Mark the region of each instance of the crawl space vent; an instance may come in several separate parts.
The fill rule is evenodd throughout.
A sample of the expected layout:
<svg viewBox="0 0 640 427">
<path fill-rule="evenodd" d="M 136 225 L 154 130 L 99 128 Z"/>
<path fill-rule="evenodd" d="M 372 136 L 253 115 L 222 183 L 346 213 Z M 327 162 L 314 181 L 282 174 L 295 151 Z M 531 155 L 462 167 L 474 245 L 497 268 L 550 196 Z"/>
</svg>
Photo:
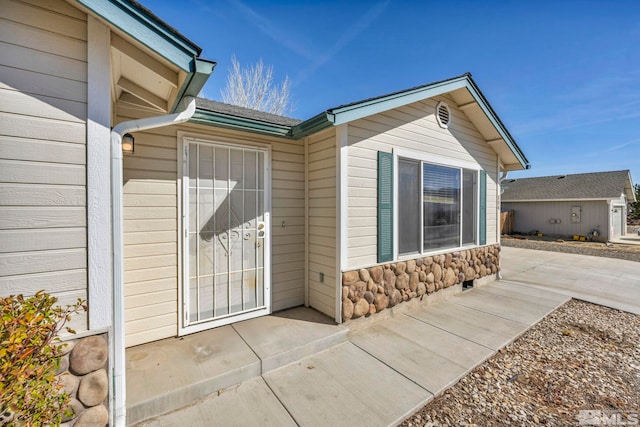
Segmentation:
<svg viewBox="0 0 640 427">
<path fill-rule="evenodd" d="M 448 127 L 451 120 L 451 115 L 449 107 L 445 102 L 439 102 L 436 107 L 436 118 L 439 126 L 446 129 Z"/>
</svg>

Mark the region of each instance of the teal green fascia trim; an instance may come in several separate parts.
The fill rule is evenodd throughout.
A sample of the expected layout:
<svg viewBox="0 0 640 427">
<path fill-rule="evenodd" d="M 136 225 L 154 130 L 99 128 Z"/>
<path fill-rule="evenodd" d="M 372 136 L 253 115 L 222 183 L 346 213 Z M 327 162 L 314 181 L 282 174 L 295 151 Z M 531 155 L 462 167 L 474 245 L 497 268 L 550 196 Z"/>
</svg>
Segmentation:
<svg viewBox="0 0 640 427">
<path fill-rule="evenodd" d="M 291 134 L 290 136 L 294 139 L 299 139 L 315 133 L 325 129 L 332 126 L 333 124 L 328 113 L 327 112 L 323 112 L 299 124 L 294 126 L 291 130 Z"/>
<path fill-rule="evenodd" d="M 509 148 L 518 160 L 521 165 L 524 169 L 530 169 L 531 166 L 529 162 L 521 149 L 512 137 L 497 115 L 482 94 L 479 89 L 471 79 L 467 79 L 469 83 L 467 88 L 485 114 L 496 129 Z"/>
<path fill-rule="evenodd" d="M 183 98 L 187 96 L 197 97 L 218 63 L 198 58 L 193 59 L 193 70 L 189 72 L 180 88 L 173 104 L 170 110 L 171 112 L 175 112 Z"/>
<path fill-rule="evenodd" d="M 328 111 L 329 115 L 333 116 L 333 123 L 337 125 L 350 122 L 358 119 L 413 103 L 467 86 L 467 76 L 462 77 L 435 84 L 430 86 L 407 91 L 371 100 L 356 104 L 335 109 Z"/>
<path fill-rule="evenodd" d="M 209 111 L 197 109 L 194 115 L 189 121 L 191 123 L 222 127 L 249 132 L 281 137 L 290 137 L 291 126 L 287 126 L 267 123 L 250 119 L 231 116 Z"/>
<path fill-rule="evenodd" d="M 122 31 L 163 57 L 174 65 L 187 72 L 191 70 L 193 59 L 199 55 L 201 51 L 199 47 L 187 39 L 163 26 L 142 10 L 124 0 L 75 0 L 80 4 Z"/>
<path fill-rule="evenodd" d="M 347 106 L 334 109 L 327 112 L 328 120 L 337 125 L 350 122 L 355 120 L 403 106 L 408 104 L 463 88 L 467 89 L 481 108 L 489 120 L 504 140 L 509 148 L 513 152 L 521 166 L 525 169 L 529 169 L 530 165 L 523 152 L 509 133 L 469 75 L 463 76 L 415 89 Z"/>
</svg>

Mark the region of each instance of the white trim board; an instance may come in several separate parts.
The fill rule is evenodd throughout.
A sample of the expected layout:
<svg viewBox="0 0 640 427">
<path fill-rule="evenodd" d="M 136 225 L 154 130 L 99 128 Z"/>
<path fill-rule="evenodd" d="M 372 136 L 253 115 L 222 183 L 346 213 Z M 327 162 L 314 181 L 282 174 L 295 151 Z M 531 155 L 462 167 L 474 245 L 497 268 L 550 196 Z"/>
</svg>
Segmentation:
<svg viewBox="0 0 640 427">
<path fill-rule="evenodd" d="M 112 270 L 110 190 L 110 123 L 111 119 L 110 30 L 106 25 L 89 15 L 87 19 L 87 48 L 88 60 L 87 71 L 88 75 L 87 94 L 87 139 L 86 143 L 87 157 L 86 169 L 87 173 L 87 203 L 88 301 L 89 311 L 88 315 L 89 329 L 105 328 L 112 326 Z"/>
<path fill-rule="evenodd" d="M 342 288 L 341 284 L 342 276 L 342 269 L 348 267 L 348 170 L 349 166 L 348 159 L 348 124 L 344 124 L 336 126 L 336 182 L 337 186 L 336 191 L 336 246 L 338 253 L 336 254 L 335 313 L 335 319 L 337 323 L 342 323 Z"/>
</svg>

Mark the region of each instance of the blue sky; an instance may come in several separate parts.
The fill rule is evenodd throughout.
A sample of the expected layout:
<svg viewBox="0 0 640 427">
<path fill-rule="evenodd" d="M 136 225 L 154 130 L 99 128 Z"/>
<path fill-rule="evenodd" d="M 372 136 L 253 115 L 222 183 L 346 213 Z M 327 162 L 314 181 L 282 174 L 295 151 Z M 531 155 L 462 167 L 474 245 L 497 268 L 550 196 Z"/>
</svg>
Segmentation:
<svg viewBox="0 0 640 427">
<path fill-rule="evenodd" d="M 233 54 L 243 64 L 252 64 L 260 59 L 273 67 L 277 80 L 289 76 L 297 107 L 290 115 L 304 120 L 331 107 L 471 72 L 475 80 L 531 162 L 532 170 L 510 173 L 511 177 L 522 177 L 626 169 L 631 169 L 634 183 L 640 183 L 640 1 L 448 1 L 282 1 L 262 2 L 246 0 L 141 0 L 144 5 L 204 49 L 202 56 L 219 64 L 202 92 L 207 98 L 219 100 Z"/>
</svg>

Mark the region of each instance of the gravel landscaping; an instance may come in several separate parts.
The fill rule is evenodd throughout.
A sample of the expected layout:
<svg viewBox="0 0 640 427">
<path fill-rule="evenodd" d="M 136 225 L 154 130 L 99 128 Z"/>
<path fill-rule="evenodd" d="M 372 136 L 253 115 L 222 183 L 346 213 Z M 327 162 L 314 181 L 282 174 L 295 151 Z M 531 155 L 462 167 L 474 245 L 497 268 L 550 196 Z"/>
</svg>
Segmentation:
<svg viewBox="0 0 640 427">
<path fill-rule="evenodd" d="M 573 299 L 555 311 L 512 343 L 504 348 L 401 424 L 403 427 L 424 426 L 522 426 L 637 425 L 640 417 L 640 316 Z M 502 245 L 619 258 L 640 262 L 640 247 L 627 248 L 614 252 L 615 247 L 591 242 L 555 242 L 542 240 L 503 238 Z"/>
<path fill-rule="evenodd" d="M 579 425 L 579 415 L 586 415 L 585 410 L 604 410 L 609 417 L 613 414 L 623 421 L 633 421 L 632 417 L 640 411 L 640 316 L 580 301 L 572 300 L 557 310 L 462 379 L 456 384 L 400 425 L 407 426 L 574 426 Z"/>
<path fill-rule="evenodd" d="M 515 236 L 502 236 L 501 243 L 504 246 L 515 247 L 527 249 L 542 250 L 605 257 L 640 262 L 640 245 L 621 244 L 615 243 L 586 242 L 567 240 L 555 237 L 545 236 L 540 237 L 525 235 L 519 235 Z"/>
</svg>

